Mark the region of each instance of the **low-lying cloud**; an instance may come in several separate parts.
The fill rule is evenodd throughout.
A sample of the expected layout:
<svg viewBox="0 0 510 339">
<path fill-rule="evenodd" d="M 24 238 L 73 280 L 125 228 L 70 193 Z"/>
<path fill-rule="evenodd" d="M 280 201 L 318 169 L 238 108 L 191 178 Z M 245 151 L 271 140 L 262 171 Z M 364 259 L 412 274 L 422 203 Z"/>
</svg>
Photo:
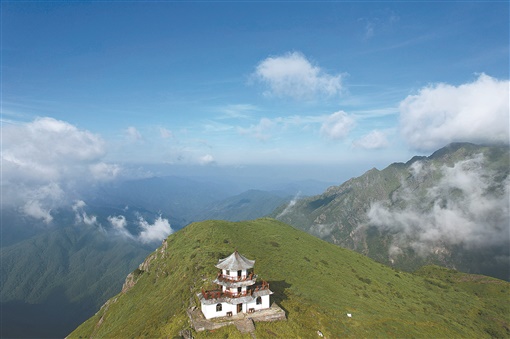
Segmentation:
<svg viewBox="0 0 510 339">
<path fill-rule="evenodd" d="M 97 225 L 98 225 L 97 218 L 96 216 L 92 215 L 88 215 L 86 211 L 84 209 L 86 205 L 84 201 L 83 200 L 79 200 L 78 199 L 72 207 L 72 208 L 75 213 L 75 219 L 76 223 L 83 223 L 90 226 Z"/>
<path fill-rule="evenodd" d="M 137 238 L 143 243 L 149 243 L 154 242 L 161 241 L 173 233 L 173 231 L 170 226 L 168 219 L 162 218 L 160 215 L 154 222 L 153 224 L 150 224 L 141 217 L 139 219 L 139 225 L 142 230 Z"/>
<path fill-rule="evenodd" d="M 510 179 L 508 175 L 500 185 L 496 184 L 495 173 L 485 167 L 483 154 L 471 159 L 458 162 L 452 167 L 444 166 L 436 170 L 433 165 L 416 162 L 411 169 L 411 180 L 403 181 L 402 186 L 393 197 L 393 205 L 381 202 L 373 203 L 368 213 L 369 224 L 394 234 L 393 254 L 399 254 L 398 249 L 409 246 L 425 257 L 441 245 L 460 245 L 467 249 L 484 248 L 492 246 L 501 246 L 509 243 L 510 221 L 509 201 L 510 189 Z M 441 178 L 437 184 L 423 192 L 416 191 L 412 182 L 421 181 L 430 176 L 439 174 Z"/>
<path fill-rule="evenodd" d="M 125 216 L 121 215 L 116 216 L 110 216 L 107 218 L 111 226 L 114 233 L 130 239 L 133 239 L 145 244 L 160 242 L 174 232 L 170 225 L 169 220 L 159 215 L 152 225 L 141 216 L 138 217 L 137 226 L 141 229 L 140 233 L 136 236 L 129 232 L 127 228 L 128 222 Z"/>
<path fill-rule="evenodd" d="M 78 188 L 100 181 L 110 180 L 116 177 L 121 170 L 119 166 L 101 161 L 106 154 L 105 143 L 101 137 L 86 130 L 80 129 L 66 122 L 47 117 L 42 117 L 27 123 L 5 124 L 2 129 L 3 150 L 1 155 L 2 167 L 2 204 L 6 206 L 17 207 L 19 212 L 49 224 L 53 220 L 52 211 L 56 208 L 64 206 L 72 207 L 70 201 L 76 200 Z"/>
<path fill-rule="evenodd" d="M 284 216 L 293 210 L 294 207 L 299 199 L 301 192 L 298 192 L 291 200 L 287 205 L 282 212 L 278 214 L 276 218 L 278 219 Z"/>
<path fill-rule="evenodd" d="M 48 224 L 53 221 L 53 217 L 51 214 L 51 208 L 43 207 L 40 201 L 36 200 L 30 200 L 25 203 L 21 209 L 22 213 L 35 219 L 41 220 L 45 223 Z"/>
<path fill-rule="evenodd" d="M 457 141 L 479 143 L 500 143 L 509 144 L 509 81 L 496 79 L 482 73 L 475 81 L 458 86 L 454 86 L 443 83 L 432 85 L 421 89 L 418 94 L 409 96 L 400 103 L 400 127 L 403 138 L 415 149 L 426 151 L 435 150 L 449 143 Z"/>
<path fill-rule="evenodd" d="M 134 239 L 134 237 L 127 229 L 127 221 L 124 215 L 119 215 L 117 216 L 108 216 L 107 220 L 110 224 L 114 233 L 130 239 Z"/>
</svg>

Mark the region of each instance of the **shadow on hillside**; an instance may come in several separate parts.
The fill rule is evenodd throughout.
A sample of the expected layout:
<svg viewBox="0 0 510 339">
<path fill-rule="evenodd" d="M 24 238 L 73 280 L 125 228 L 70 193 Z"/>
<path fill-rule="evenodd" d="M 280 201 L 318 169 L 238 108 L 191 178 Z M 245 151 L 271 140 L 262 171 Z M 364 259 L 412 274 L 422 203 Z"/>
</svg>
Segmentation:
<svg viewBox="0 0 510 339">
<path fill-rule="evenodd" d="M 288 283 L 284 280 L 279 280 L 281 281 L 268 281 L 270 288 L 270 290 L 274 292 L 274 293 L 271 297 L 272 302 L 276 302 L 285 312 L 288 316 L 288 310 L 283 307 L 281 303 L 284 300 L 288 299 L 288 297 L 286 293 L 285 294 L 285 290 L 291 287 L 292 285 Z"/>
</svg>

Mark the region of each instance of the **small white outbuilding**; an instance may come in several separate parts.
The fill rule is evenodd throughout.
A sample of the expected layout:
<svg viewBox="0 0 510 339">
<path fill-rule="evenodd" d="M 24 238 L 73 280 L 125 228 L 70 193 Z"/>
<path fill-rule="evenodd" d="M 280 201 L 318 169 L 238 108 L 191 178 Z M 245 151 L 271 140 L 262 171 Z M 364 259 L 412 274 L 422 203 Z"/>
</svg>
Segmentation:
<svg viewBox="0 0 510 339">
<path fill-rule="evenodd" d="M 207 320 L 217 317 L 232 316 L 241 313 L 250 313 L 269 308 L 270 306 L 270 295 L 274 293 L 269 289 L 269 284 L 264 281 L 257 283 L 257 276 L 253 272 L 255 261 L 248 259 L 236 251 L 226 258 L 219 260 L 216 266 L 220 270 L 214 283 L 218 285 L 218 289 L 206 291 L 202 289 L 198 296 L 201 303 L 201 310 Z"/>
</svg>

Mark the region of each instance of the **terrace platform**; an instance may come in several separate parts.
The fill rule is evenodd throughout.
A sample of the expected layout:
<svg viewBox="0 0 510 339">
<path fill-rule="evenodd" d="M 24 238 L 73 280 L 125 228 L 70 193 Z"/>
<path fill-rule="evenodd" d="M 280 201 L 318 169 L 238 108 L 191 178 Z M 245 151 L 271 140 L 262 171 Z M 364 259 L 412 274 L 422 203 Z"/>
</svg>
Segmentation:
<svg viewBox="0 0 510 339">
<path fill-rule="evenodd" d="M 285 311 L 277 305 L 274 302 L 270 308 L 257 311 L 250 313 L 241 313 L 228 317 L 220 317 L 206 320 L 199 308 L 189 309 L 187 312 L 192 324 L 193 328 L 198 332 L 206 330 L 212 330 L 220 328 L 224 326 L 233 325 L 239 328 L 245 328 L 240 325 L 248 322 L 279 321 L 286 320 Z"/>
</svg>

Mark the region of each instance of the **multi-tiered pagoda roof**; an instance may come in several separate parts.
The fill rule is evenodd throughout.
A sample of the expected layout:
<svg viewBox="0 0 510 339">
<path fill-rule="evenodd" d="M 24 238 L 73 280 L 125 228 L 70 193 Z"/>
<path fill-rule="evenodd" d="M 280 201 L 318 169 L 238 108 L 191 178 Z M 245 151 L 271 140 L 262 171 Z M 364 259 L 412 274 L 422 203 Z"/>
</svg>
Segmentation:
<svg viewBox="0 0 510 339">
<path fill-rule="evenodd" d="M 218 263 L 215 267 L 225 270 L 232 270 L 230 271 L 239 270 L 254 268 L 255 260 L 251 260 L 238 253 L 237 249 L 236 251 L 226 258 L 222 259 L 219 259 Z"/>
</svg>

